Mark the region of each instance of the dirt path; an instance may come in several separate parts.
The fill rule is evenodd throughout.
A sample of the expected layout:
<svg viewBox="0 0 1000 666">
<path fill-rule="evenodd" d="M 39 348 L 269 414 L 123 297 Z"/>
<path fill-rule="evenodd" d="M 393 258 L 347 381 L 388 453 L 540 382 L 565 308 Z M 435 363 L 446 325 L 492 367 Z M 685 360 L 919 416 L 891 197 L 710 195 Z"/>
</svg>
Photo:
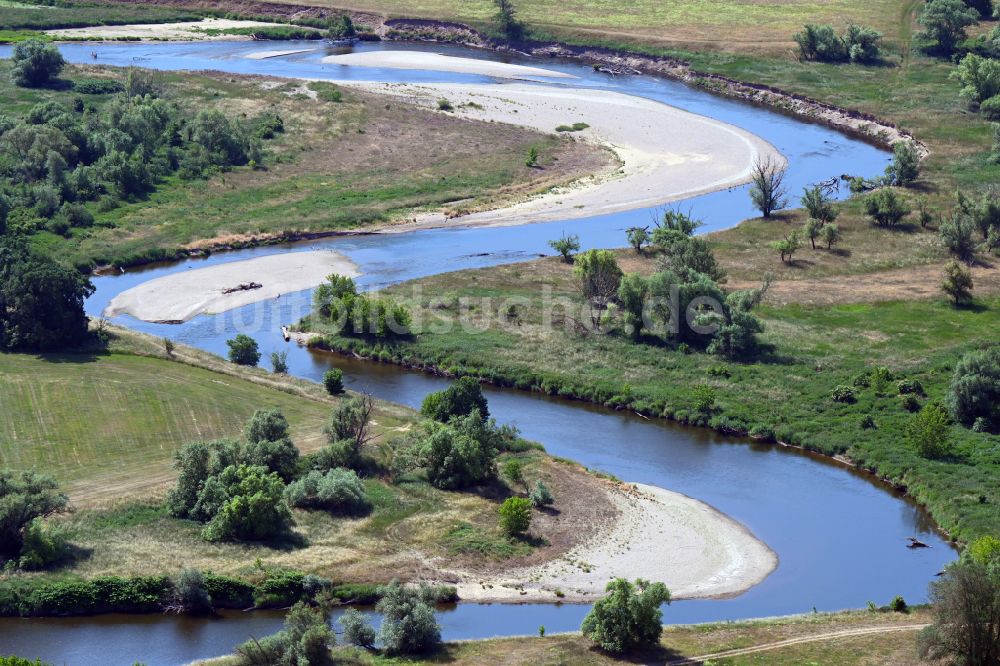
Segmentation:
<svg viewBox="0 0 1000 666">
<path fill-rule="evenodd" d="M 696 666 L 710 660 L 720 659 L 740 656 L 778 649 L 799 644 L 832 640 L 843 638 L 902 631 L 917 631 L 928 626 L 928 623 L 899 626 L 884 626 L 859 628 L 798 637 L 750 647 L 730 650 L 716 653 L 667 661 L 665 666 Z"/>
</svg>

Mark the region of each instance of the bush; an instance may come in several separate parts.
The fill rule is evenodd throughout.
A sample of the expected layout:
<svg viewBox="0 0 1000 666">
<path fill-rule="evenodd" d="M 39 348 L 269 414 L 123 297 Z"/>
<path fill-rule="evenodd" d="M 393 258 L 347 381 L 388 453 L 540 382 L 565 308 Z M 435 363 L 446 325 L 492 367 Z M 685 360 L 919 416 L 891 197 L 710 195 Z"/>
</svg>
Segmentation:
<svg viewBox="0 0 1000 666">
<path fill-rule="evenodd" d="M 368 510 L 371 506 L 365 494 L 364 486 L 354 471 L 343 468 L 334 468 L 325 473 L 313 470 L 300 479 L 288 485 L 285 491 L 285 497 L 290 505 L 301 508 L 314 509 L 321 509 L 340 514 L 357 514 Z"/>
<path fill-rule="evenodd" d="M 497 431 L 493 422 L 485 422 L 477 412 L 473 412 L 463 424 L 459 419 L 447 426 L 441 425 L 434 427 L 429 437 L 421 446 L 421 455 L 427 470 L 428 480 L 436 487 L 443 489 L 460 489 L 485 482 L 495 477 L 495 459 L 498 453 L 493 436 Z"/>
<path fill-rule="evenodd" d="M 343 375 L 342 369 L 332 368 L 324 372 L 323 381 L 324 386 L 330 395 L 338 395 L 344 392 Z"/>
<path fill-rule="evenodd" d="M 327 34 L 327 38 L 333 40 L 343 40 L 353 38 L 357 33 L 351 17 L 347 14 L 342 14 L 335 19 L 331 19 L 328 26 Z"/>
<path fill-rule="evenodd" d="M 49 477 L 38 475 L 31 471 L 17 472 L 9 470 L 0 470 L 0 561 L 19 557 L 25 544 L 25 532 L 35 519 L 42 518 L 63 510 L 68 502 L 67 497 L 59 491 L 55 482 Z M 35 545 L 41 545 L 35 537 L 44 536 L 36 533 L 31 535 Z M 39 525 L 32 528 L 38 530 L 44 529 Z"/>
<path fill-rule="evenodd" d="M 833 390 L 832 399 L 836 402 L 850 404 L 856 402 L 857 398 L 854 390 L 852 387 L 844 385 L 839 385 Z"/>
<path fill-rule="evenodd" d="M 807 24 L 802 32 L 795 34 L 794 38 L 798 45 L 801 59 L 825 62 L 842 62 L 849 61 L 859 63 L 875 62 L 879 57 L 879 47 L 882 34 L 869 27 L 849 24 L 843 36 L 838 36 L 831 26 Z"/>
<path fill-rule="evenodd" d="M 22 544 L 18 566 L 23 569 L 30 570 L 40 570 L 65 561 L 71 557 L 71 549 L 62 531 L 48 525 L 40 518 L 34 518 L 25 528 L 22 537 Z"/>
<path fill-rule="evenodd" d="M 537 508 L 550 506 L 554 503 L 554 499 L 547 485 L 542 480 L 537 480 L 535 486 L 529 494 L 529 499 L 532 505 Z"/>
<path fill-rule="evenodd" d="M 501 530 L 509 536 L 519 536 L 526 533 L 530 527 L 532 502 L 522 497 L 508 497 L 501 505 L 499 509 L 499 519 Z"/>
<path fill-rule="evenodd" d="M 217 477 L 226 497 L 217 512 L 203 531 L 203 537 L 210 541 L 238 540 L 263 540 L 272 538 L 287 531 L 292 521 L 290 513 L 283 499 L 284 485 L 278 475 L 268 471 L 266 467 L 241 465 L 228 467 Z"/>
<path fill-rule="evenodd" d="M 11 67 L 10 74 L 11 80 L 15 85 L 23 87 L 41 87 L 57 77 L 65 64 L 63 57 L 56 46 L 34 39 L 30 39 L 18 43 L 14 46 L 11 58 Z"/>
<path fill-rule="evenodd" d="M 953 564 L 947 567 L 942 575 L 930 583 L 930 595 L 935 623 L 921 631 L 918 641 L 920 656 L 949 663 L 975 665 L 995 663 L 1000 650 L 1000 580 L 995 569 L 974 562 Z"/>
<path fill-rule="evenodd" d="M 252 338 L 244 334 L 239 334 L 234 338 L 226 342 L 229 349 L 228 356 L 229 360 L 236 364 L 247 366 L 256 366 L 260 359 L 261 355 L 259 351 L 257 342 Z"/>
<path fill-rule="evenodd" d="M 905 437 L 909 444 L 914 447 L 920 456 L 931 459 L 943 457 L 948 451 L 948 433 L 949 419 L 946 410 L 937 403 L 928 403 L 907 423 L 905 430 Z"/>
<path fill-rule="evenodd" d="M 916 396 L 912 394 L 902 395 L 901 402 L 902 407 L 907 411 L 912 413 L 918 411 L 921 407 L 920 402 Z"/>
<path fill-rule="evenodd" d="M 923 386 L 920 381 L 913 379 L 902 379 L 897 382 L 898 391 L 901 395 L 908 394 L 923 395 L 925 394 Z"/>
<path fill-rule="evenodd" d="M 974 105 L 978 105 L 995 96 L 1000 94 L 1000 60 L 986 58 L 970 53 L 961 60 L 951 77 L 961 82 L 962 86 L 959 94 L 970 101 Z"/>
<path fill-rule="evenodd" d="M 658 645 L 662 629 L 661 604 L 670 602 L 670 591 L 661 583 L 652 583 L 639 579 L 633 584 L 621 577 L 607 584 L 608 595 L 597 601 L 582 623 L 581 632 L 602 649 L 613 654 L 626 654 L 634 650 L 650 648 Z"/>
<path fill-rule="evenodd" d="M 391 656 L 429 653 L 438 649 L 441 643 L 440 626 L 437 624 L 432 606 L 435 600 L 434 590 L 427 586 L 421 586 L 418 590 L 406 589 L 397 582 L 379 589 L 380 598 L 375 610 L 382 615 L 382 624 L 378 632 L 378 641 L 386 653 Z"/>
<path fill-rule="evenodd" d="M 196 569 L 185 569 L 180 572 L 174 583 L 176 603 L 184 612 L 195 614 L 207 613 L 212 611 L 212 599 L 206 588 L 204 578 L 201 572 Z"/>
<path fill-rule="evenodd" d="M 891 601 L 888 606 L 890 611 L 900 613 L 904 613 L 908 611 L 908 607 L 903 597 L 897 594 Z"/>
<path fill-rule="evenodd" d="M 482 387 L 476 379 L 468 375 L 459 379 L 444 390 L 428 394 L 422 404 L 421 411 L 423 415 L 440 422 L 446 422 L 456 416 L 465 416 L 477 410 L 484 419 L 489 416 L 487 401 L 482 391 Z"/>
<path fill-rule="evenodd" d="M 911 141 L 898 141 L 893 146 L 893 162 L 886 170 L 887 179 L 890 184 L 904 187 L 913 183 L 919 175 L 919 165 L 920 159 L 918 151 Z"/>
<path fill-rule="evenodd" d="M 970 426 L 980 417 L 990 429 L 1000 426 L 1000 347 L 993 347 L 967 353 L 957 364 L 950 384 L 948 404 L 949 410 L 953 418 L 964 425 Z"/>
<path fill-rule="evenodd" d="M 353 608 L 349 608 L 340 618 L 339 621 L 343 628 L 343 639 L 349 644 L 368 649 L 374 648 L 376 639 L 376 632 L 364 614 Z"/>
<path fill-rule="evenodd" d="M 980 111 L 988 120 L 995 121 L 1000 120 L 1000 94 L 991 97 L 983 101 L 980 105 Z"/>
<path fill-rule="evenodd" d="M 254 591 L 254 586 L 247 582 L 237 578 L 218 575 L 210 572 L 203 574 L 202 581 L 204 589 L 211 599 L 214 608 L 233 608 L 244 609 L 253 605 Z"/>
<path fill-rule="evenodd" d="M 882 188 L 867 196 L 863 201 L 866 214 L 870 216 L 877 226 L 892 227 L 897 225 L 910 213 L 909 209 L 891 188 Z"/>
<path fill-rule="evenodd" d="M 124 85 L 119 81 L 112 79 L 94 78 L 88 79 L 81 79 L 73 81 L 73 90 L 78 93 L 95 95 L 102 94 L 116 94 L 124 91 Z"/>
<path fill-rule="evenodd" d="M 299 602 L 292 607 L 285 619 L 283 629 L 277 633 L 259 640 L 252 639 L 236 648 L 236 653 L 244 664 L 256 666 L 298 666 L 321 665 L 329 662 L 329 648 L 336 642 L 324 611 Z"/>
<path fill-rule="evenodd" d="M 288 372 L 287 355 L 287 351 L 276 351 L 271 353 L 270 358 L 272 366 L 272 371 L 277 374 L 285 374 Z"/>
<path fill-rule="evenodd" d="M 244 436 L 248 442 L 256 442 L 263 441 L 276 442 L 288 437 L 288 421 L 278 409 L 261 410 L 257 409 L 251 416 L 244 428 Z"/>
</svg>

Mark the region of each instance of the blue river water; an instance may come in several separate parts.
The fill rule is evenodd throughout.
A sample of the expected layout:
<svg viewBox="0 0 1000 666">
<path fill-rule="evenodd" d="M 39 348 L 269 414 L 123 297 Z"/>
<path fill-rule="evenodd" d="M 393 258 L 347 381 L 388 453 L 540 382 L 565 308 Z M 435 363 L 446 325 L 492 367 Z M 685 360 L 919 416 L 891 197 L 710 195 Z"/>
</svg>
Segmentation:
<svg viewBox="0 0 1000 666">
<path fill-rule="evenodd" d="M 765 581 L 735 599 L 678 600 L 664 611 L 667 623 L 688 623 L 861 607 L 869 600 L 882 604 L 900 593 L 910 602 L 925 600 L 927 583 L 955 554 L 922 510 L 871 478 L 813 456 L 535 394 L 489 388 L 490 411 L 501 421 L 516 424 L 526 437 L 543 443 L 548 451 L 622 478 L 675 490 L 706 502 L 741 522 L 779 555 L 780 565 Z M 98 316 L 115 295 L 142 282 L 177 271 L 283 252 L 329 248 L 345 254 L 359 266 L 361 286 L 372 289 L 431 274 L 528 260 L 552 252 L 546 243 L 564 232 L 578 234 L 583 247 L 622 247 L 626 227 L 649 224 L 650 209 L 603 216 L 522 226 L 422 230 L 409 233 L 334 237 L 311 242 L 238 251 L 95 278 L 96 292 L 87 303 L 88 312 Z M 881 173 L 889 159 L 885 151 L 822 126 L 651 76 L 609 76 L 568 60 L 528 58 L 439 45 L 362 44 L 348 48 L 420 50 L 539 66 L 572 74 L 578 79 L 539 81 L 538 85 L 589 87 L 646 97 L 737 125 L 767 140 L 786 156 L 792 206 L 803 187 L 845 174 L 870 177 Z M 243 612 L 212 621 L 157 616 L 0 620 L 0 650 L 71 664 L 125 663 L 176 664 L 227 652 L 250 635 L 268 634 L 280 625 L 280 614 Z M 313 352 L 283 341 L 279 329 L 309 312 L 309 290 L 217 315 L 203 315 L 180 325 L 151 324 L 123 315 L 114 322 L 221 354 L 236 331 L 256 337 L 266 358 L 272 350 L 287 350 L 291 373 L 316 381 L 331 364 L 344 369 L 350 387 L 416 407 L 427 393 L 447 385 L 446 380 L 393 367 Z M 104 64 L 344 80 L 435 82 L 496 82 L 484 76 L 323 65 L 320 58 L 346 48 L 305 42 L 67 44 L 60 47 L 68 60 Z M 446 640 L 534 633 L 541 624 L 550 632 L 578 629 L 587 605 L 461 604 L 438 613 Z M 745 185 L 697 197 L 679 204 L 705 222 L 702 232 L 726 228 L 754 215 Z M 255 61 L 242 57 L 253 51 L 302 48 L 310 52 Z M 914 534 L 932 545 L 929 549 L 907 550 L 904 539 Z"/>
</svg>

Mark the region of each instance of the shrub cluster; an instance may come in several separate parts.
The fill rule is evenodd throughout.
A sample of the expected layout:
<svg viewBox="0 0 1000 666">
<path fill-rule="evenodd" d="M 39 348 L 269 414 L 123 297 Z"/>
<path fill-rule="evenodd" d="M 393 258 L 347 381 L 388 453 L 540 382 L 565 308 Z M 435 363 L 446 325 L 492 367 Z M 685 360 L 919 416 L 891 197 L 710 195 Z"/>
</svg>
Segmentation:
<svg viewBox="0 0 1000 666">
<path fill-rule="evenodd" d="M 825 62 L 841 62 L 872 63 L 879 59 L 882 34 L 869 27 L 849 23 L 843 35 L 837 35 L 832 26 L 807 24 L 802 32 L 795 34 L 794 38 L 798 45 L 801 59 Z"/>
<path fill-rule="evenodd" d="M 359 294 L 354 280 L 349 277 L 333 274 L 328 277 L 326 282 L 317 287 L 313 294 L 315 315 L 324 323 L 329 325 L 341 334 L 380 339 L 388 339 L 409 336 L 412 318 L 408 308 L 388 298 Z"/>
</svg>

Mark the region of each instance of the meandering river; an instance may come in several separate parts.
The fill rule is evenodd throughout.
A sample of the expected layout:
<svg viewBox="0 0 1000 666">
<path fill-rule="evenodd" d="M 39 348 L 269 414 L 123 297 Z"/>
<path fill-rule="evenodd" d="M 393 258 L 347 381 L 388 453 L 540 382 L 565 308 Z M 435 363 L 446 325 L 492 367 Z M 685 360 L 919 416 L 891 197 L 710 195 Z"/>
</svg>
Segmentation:
<svg viewBox="0 0 1000 666">
<path fill-rule="evenodd" d="M 664 611 L 667 623 L 687 623 L 862 607 L 870 599 L 882 605 L 899 593 L 911 602 L 925 600 L 927 583 L 955 554 L 922 510 L 872 479 L 814 456 L 535 394 L 489 388 L 490 411 L 502 422 L 515 423 L 526 437 L 543 443 L 548 451 L 623 478 L 675 490 L 712 505 L 744 524 L 779 555 L 779 568 L 762 583 L 733 599 L 677 601 Z M 626 227 L 649 223 L 649 210 L 517 227 L 457 228 L 334 238 L 303 244 L 251 249 L 95 278 L 96 293 L 87 302 L 88 313 L 98 316 L 113 296 L 150 278 L 196 267 L 300 249 L 327 247 L 349 256 L 362 270 L 361 286 L 373 288 L 441 272 L 527 260 L 551 252 L 546 243 L 564 232 L 579 234 L 583 248 L 623 246 Z M 228 613 L 216 621 L 151 615 L 0 620 L 0 653 L 12 652 L 57 663 L 174 665 L 227 652 L 250 635 L 270 634 L 281 622 L 278 612 Z M 788 158 L 790 191 L 846 173 L 870 177 L 881 173 L 888 161 L 887 152 L 837 132 L 765 109 L 717 97 L 682 84 L 647 76 L 607 76 L 574 62 L 532 59 L 437 45 L 359 44 L 357 50 L 405 48 L 539 66 L 575 75 L 578 79 L 538 83 L 612 90 L 661 101 L 742 127 L 767 140 Z M 115 322 L 222 354 L 225 340 L 242 331 L 257 337 L 266 358 L 271 350 L 288 350 L 291 373 L 315 380 L 332 364 L 344 370 L 351 388 L 368 390 L 381 398 L 414 406 L 446 380 L 393 367 L 311 352 L 283 341 L 278 329 L 308 313 L 309 291 L 217 315 L 202 315 L 182 325 L 156 325 L 122 316 Z M 60 47 L 69 61 L 92 62 L 90 51 L 97 51 L 99 63 L 171 69 L 204 69 L 310 78 L 434 82 L 492 82 L 485 76 L 324 65 L 321 57 L 346 50 L 305 43 L 215 42 L 203 43 L 68 44 Z M 575 605 L 462 604 L 438 613 L 446 640 L 535 633 L 541 624 L 550 632 L 577 629 L 588 607 Z M 707 223 L 703 230 L 726 228 L 754 215 L 745 186 L 685 200 L 682 206 Z M 312 50 L 265 61 L 244 58 L 249 52 L 280 48 Z M 933 547 L 909 551 L 904 538 L 915 534 Z"/>
</svg>

